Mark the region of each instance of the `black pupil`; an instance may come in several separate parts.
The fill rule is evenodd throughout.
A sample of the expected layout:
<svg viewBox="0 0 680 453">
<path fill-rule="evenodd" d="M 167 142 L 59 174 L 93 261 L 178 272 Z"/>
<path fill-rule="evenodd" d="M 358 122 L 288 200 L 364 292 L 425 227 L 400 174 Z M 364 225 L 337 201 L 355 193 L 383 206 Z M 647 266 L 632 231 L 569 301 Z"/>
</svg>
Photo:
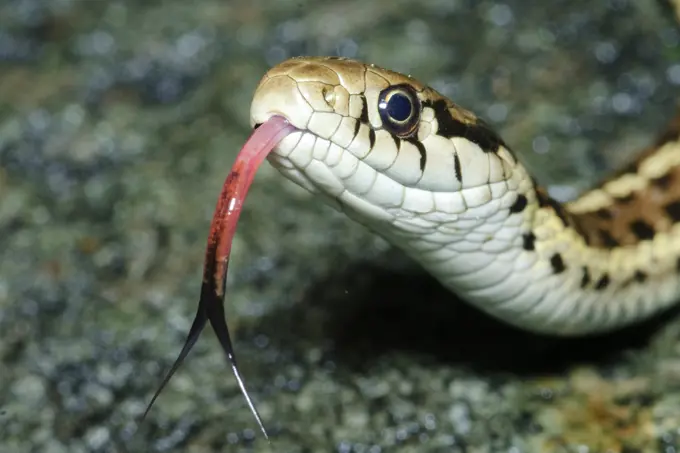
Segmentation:
<svg viewBox="0 0 680 453">
<path fill-rule="evenodd" d="M 407 120 L 411 115 L 412 109 L 412 105 L 410 99 L 406 96 L 400 93 L 396 93 L 390 97 L 387 103 L 386 109 L 389 116 L 393 120 L 401 122 Z"/>
</svg>

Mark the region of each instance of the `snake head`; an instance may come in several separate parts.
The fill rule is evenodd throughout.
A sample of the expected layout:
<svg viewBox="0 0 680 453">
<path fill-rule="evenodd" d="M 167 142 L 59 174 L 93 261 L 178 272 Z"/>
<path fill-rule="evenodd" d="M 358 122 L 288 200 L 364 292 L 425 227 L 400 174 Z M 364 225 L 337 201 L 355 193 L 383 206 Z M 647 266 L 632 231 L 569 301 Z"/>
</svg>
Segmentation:
<svg viewBox="0 0 680 453">
<path fill-rule="evenodd" d="M 450 220 L 468 208 L 489 203 L 500 196 L 516 162 L 514 157 L 496 134 L 474 115 L 410 76 L 345 58 L 306 57 L 287 60 L 268 71 L 258 85 L 251 106 L 251 125 L 263 124 L 273 116 L 284 116 L 297 130 L 281 142 L 268 159 L 282 174 L 362 223 L 392 224 L 410 219 L 422 220 L 423 213 L 435 217 L 445 214 Z"/>
</svg>

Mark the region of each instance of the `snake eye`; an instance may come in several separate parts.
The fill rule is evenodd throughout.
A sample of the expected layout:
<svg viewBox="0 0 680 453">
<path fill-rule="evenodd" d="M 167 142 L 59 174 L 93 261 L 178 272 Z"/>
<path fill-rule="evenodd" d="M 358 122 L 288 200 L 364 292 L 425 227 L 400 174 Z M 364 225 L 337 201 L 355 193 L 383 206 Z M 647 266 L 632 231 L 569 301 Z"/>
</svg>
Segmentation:
<svg viewBox="0 0 680 453">
<path fill-rule="evenodd" d="M 416 130 L 419 123 L 420 115 L 420 104 L 415 92 L 409 85 L 398 85 L 387 88 L 380 93 L 378 100 L 378 109 L 384 127 L 387 131 L 396 135 L 401 138 L 411 137 Z"/>
</svg>

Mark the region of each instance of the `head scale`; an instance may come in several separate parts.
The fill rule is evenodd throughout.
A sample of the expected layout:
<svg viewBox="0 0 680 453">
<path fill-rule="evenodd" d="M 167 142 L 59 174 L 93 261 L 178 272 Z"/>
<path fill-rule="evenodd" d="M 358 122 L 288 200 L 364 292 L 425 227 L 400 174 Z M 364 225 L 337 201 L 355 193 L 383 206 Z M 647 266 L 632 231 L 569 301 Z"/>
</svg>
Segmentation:
<svg viewBox="0 0 680 453">
<path fill-rule="evenodd" d="M 275 115 L 286 117 L 299 131 L 285 138 L 269 158 L 270 162 L 288 178 L 323 198 L 332 205 L 364 224 L 395 224 L 395 219 L 420 218 L 432 212 L 433 219 L 446 211 L 449 221 L 469 207 L 464 198 L 466 190 L 471 196 L 473 206 L 492 202 L 508 189 L 492 192 L 492 184 L 505 184 L 516 161 L 499 137 L 472 113 L 458 106 L 442 95 L 409 76 L 349 59 L 307 57 L 290 59 L 271 69 L 257 87 L 251 107 L 251 122 L 255 127 Z"/>
</svg>

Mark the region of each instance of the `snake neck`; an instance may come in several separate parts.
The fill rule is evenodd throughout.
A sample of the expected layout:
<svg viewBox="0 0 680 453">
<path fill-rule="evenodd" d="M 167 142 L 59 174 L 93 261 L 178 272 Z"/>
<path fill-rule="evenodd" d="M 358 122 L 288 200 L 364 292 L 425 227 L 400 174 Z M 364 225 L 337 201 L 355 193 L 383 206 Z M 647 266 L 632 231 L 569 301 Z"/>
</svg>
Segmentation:
<svg viewBox="0 0 680 453">
<path fill-rule="evenodd" d="M 366 224 L 402 248 L 448 288 L 492 315 L 531 331 L 563 335 L 577 335 L 608 331 L 649 316 L 676 301 L 680 291 L 680 116 L 655 145 L 644 152 L 638 160 L 577 200 L 563 204 L 553 199 L 536 182 L 520 162 L 515 163 L 505 189 L 491 188 L 492 200 L 451 217 L 448 223 L 423 213 L 416 224 L 409 218 L 409 229 L 394 221 L 390 227 Z"/>
</svg>

